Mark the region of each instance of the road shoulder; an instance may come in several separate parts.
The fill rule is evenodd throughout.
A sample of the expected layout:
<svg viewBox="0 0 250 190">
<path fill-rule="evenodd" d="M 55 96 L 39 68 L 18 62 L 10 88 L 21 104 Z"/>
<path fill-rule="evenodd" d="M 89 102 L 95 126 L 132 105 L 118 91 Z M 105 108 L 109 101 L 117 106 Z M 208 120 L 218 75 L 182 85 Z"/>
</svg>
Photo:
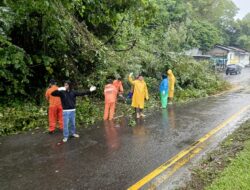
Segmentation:
<svg viewBox="0 0 250 190">
<path fill-rule="evenodd" d="M 230 178 L 236 174 L 240 174 L 240 171 L 244 170 L 246 166 L 244 165 L 243 158 L 250 158 L 250 120 L 249 120 L 243 124 L 234 132 L 230 135 L 221 143 L 220 142 L 219 148 L 213 151 L 206 155 L 204 159 L 198 164 L 191 169 L 192 174 L 191 175 L 191 180 L 186 183 L 183 187 L 179 188 L 179 190 L 190 190 L 190 189 L 194 190 L 207 189 L 205 188 L 212 189 L 225 189 L 227 182 L 230 182 Z M 237 183 L 237 188 L 241 184 L 243 188 L 249 182 L 243 180 L 249 178 L 245 178 L 243 173 L 243 175 L 240 179 L 242 180 L 241 183 Z M 247 175 L 247 172 L 244 174 Z"/>
</svg>

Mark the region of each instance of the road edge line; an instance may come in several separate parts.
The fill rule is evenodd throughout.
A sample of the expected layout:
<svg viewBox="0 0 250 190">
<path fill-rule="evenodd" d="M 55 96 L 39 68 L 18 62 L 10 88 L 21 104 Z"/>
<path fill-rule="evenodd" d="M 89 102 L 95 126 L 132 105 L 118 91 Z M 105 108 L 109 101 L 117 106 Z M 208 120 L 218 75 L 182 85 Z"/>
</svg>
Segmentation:
<svg viewBox="0 0 250 190">
<path fill-rule="evenodd" d="M 201 144 L 207 140 L 216 133 L 227 125 L 241 114 L 250 108 L 250 105 L 247 105 L 237 112 L 230 117 L 226 120 L 210 131 L 194 143 L 181 151 L 177 154 L 165 162 L 157 168 L 148 174 L 140 180 L 133 185 L 128 188 L 128 190 L 135 190 L 139 189 L 156 177 L 162 173 L 179 160 L 196 148 Z"/>
</svg>

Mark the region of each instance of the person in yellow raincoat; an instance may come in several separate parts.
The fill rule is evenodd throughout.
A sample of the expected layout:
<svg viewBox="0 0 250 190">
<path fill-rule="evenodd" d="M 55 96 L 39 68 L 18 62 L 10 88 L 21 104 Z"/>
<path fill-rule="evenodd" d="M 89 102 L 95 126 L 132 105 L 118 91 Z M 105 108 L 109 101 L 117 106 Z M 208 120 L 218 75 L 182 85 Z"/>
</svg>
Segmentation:
<svg viewBox="0 0 250 190">
<path fill-rule="evenodd" d="M 168 77 L 169 91 L 168 90 L 169 96 L 168 94 L 169 101 L 168 101 L 169 103 L 167 104 L 172 104 L 173 102 L 174 94 L 175 82 L 176 80 L 174 75 L 171 69 L 170 68 L 167 72 Z"/>
<path fill-rule="evenodd" d="M 136 109 L 136 116 L 138 119 L 145 116 L 142 112 L 142 111 L 144 108 L 144 103 L 145 99 L 148 100 L 149 98 L 147 86 L 144 80 L 142 75 L 139 75 L 138 79 L 134 80 L 132 78 L 133 73 L 130 73 L 128 80 L 133 86 L 134 87 L 132 101 L 132 105 L 130 105 Z"/>
</svg>

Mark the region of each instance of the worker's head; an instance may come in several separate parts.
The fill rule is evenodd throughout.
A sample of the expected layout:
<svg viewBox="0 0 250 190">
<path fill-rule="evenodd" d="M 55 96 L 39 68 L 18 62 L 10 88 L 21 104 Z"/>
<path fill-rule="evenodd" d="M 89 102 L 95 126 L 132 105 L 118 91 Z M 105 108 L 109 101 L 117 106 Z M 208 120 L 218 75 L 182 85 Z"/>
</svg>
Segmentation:
<svg viewBox="0 0 250 190">
<path fill-rule="evenodd" d="M 53 79 L 52 79 L 49 81 L 50 85 L 56 85 L 56 81 Z"/>
<path fill-rule="evenodd" d="M 166 74 L 162 74 L 162 79 L 166 79 L 167 77 L 167 75 Z"/>
<path fill-rule="evenodd" d="M 66 80 L 64 83 L 64 88 L 65 86 L 66 90 L 70 90 L 71 86 L 71 81 L 70 80 Z"/>
<path fill-rule="evenodd" d="M 107 84 L 112 84 L 113 82 L 114 81 L 110 78 L 108 79 L 107 80 Z"/>
<path fill-rule="evenodd" d="M 168 75 L 172 75 L 173 74 L 171 69 L 170 68 L 167 72 Z"/>
<path fill-rule="evenodd" d="M 142 81 L 143 80 L 145 79 L 143 78 L 142 74 L 139 74 L 138 76 L 138 80 Z"/>
<path fill-rule="evenodd" d="M 115 77 L 116 80 L 121 80 L 121 76 L 118 74 L 116 74 Z"/>
</svg>

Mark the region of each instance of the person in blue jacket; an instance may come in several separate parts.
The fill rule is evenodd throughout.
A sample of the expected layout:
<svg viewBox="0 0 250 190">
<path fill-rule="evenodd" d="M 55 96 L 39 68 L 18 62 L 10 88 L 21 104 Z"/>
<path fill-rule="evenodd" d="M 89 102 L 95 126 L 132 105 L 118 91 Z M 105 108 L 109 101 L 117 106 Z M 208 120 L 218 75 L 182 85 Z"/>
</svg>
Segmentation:
<svg viewBox="0 0 250 190">
<path fill-rule="evenodd" d="M 167 108 L 168 100 L 168 80 L 167 75 L 163 74 L 162 76 L 162 80 L 160 86 L 160 90 L 161 104 L 163 109 Z"/>
</svg>

